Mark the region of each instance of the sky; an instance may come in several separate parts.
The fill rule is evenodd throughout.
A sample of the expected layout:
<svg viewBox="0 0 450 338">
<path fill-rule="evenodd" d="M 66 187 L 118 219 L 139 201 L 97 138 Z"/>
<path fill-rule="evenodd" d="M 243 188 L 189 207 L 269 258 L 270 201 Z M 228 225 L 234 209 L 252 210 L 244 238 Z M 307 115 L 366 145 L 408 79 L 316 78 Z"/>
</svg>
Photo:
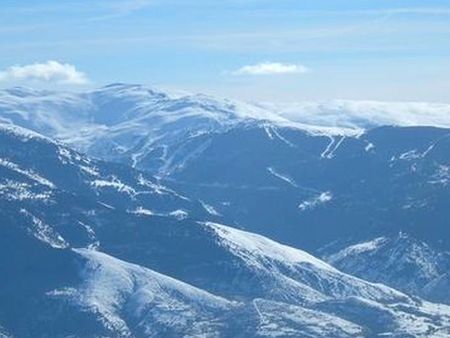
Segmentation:
<svg viewBox="0 0 450 338">
<path fill-rule="evenodd" d="M 2 0 L 0 14 L 0 87 L 20 85 L 65 88 L 80 90 L 116 82 L 136 83 L 255 101 L 291 102 L 295 101 L 343 99 L 362 100 L 450 102 L 450 1 L 344 0 L 106 0 L 96 1 Z"/>
</svg>

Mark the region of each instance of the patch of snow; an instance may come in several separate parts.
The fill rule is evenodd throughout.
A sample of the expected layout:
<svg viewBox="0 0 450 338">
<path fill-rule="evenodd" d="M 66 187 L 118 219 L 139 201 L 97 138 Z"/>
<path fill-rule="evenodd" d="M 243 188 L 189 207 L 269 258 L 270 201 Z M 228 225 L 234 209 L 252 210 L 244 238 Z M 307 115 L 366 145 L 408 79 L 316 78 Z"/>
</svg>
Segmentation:
<svg viewBox="0 0 450 338">
<path fill-rule="evenodd" d="M 287 145 L 292 148 L 294 148 L 297 146 L 295 145 L 284 137 L 278 132 L 276 127 L 274 125 L 271 129 L 273 134 L 274 135 L 280 140 Z"/>
<path fill-rule="evenodd" d="M 90 166 L 82 165 L 79 166 L 79 167 L 82 171 L 91 176 L 98 177 L 100 176 L 100 174 L 98 170 L 98 168 Z"/>
<path fill-rule="evenodd" d="M 253 304 L 260 318 L 257 334 L 266 337 L 363 337 L 363 328 L 356 324 L 338 317 L 334 315 L 315 310 L 305 308 L 298 306 L 261 299 L 254 299 Z"/>
<path fill-rule="evenodd" d="M 423 157 L 422 153 L 421 153 L 417 150 L 410 150 L 399 155 L 397 159 L 409 161 L 412 160 L 419 159 Z"/>
<path fill-rule="evenodd" d="M 365 151 L 368 152 L 374 149 L 375 147 L 376 146 L 372 143 L 368 142 L 366 146 L 365 147 Z"/>
<path fill-rule="evenodd" d="M 72 163 L 73 161 L 70 151 L 67 148 L 63 147 L 58 147 L 59 158 L 60 160 L 63 164 Z"/>
<path fill-rule="evenodd" d="M 344 140 L 345 138 L 345 136 L 341 136 L 338 142 L 333 142 L 333 143 L 329 145 L 328 150 L 325 154 L 323 153 L 322 152 L 321 157 L 329 159 L 333 158 L 336 151 L 340 146 Z M 334 148 L 331 148 L 332 147 Z"/>
<path fill-rule="evenodd" d="M 352 245 L 340 251 L 339 252 L 328 257 L 328 261 L 332 262 L 340 260 L 350 255 L 357 255 L 371 251 L 377 250 L 382 245 L 387 242 L 387 238 L 383 237 L 380 237 L 373 240 L 365 242 Z"/>
<path fill-rule="evenodd" d="M 136 190 L 131 187 L 130 186 L 123 183 L 118 178 L 114 176 L 111 180 L 107 181 L 108 180 L 97 179 L 93 181 L 90 183 L 92 187 L 99 188 L 111 188 L 116 190 L 121 193 L 125 193 L 133 197 L 134 196 L 136 195 Z"/>
<path fill-rule="evenodd" d="M 269 138 L 269 139 L 273 140 L 274 138 L 273 133 L 272 135 L 271 129 L 269 125 L 265 124 L 263 127 L 266 133 Z"/>
<path fill-rule="evenodd" d="M 83 223 L 85 222 L 79 221 L 78 220 L 78 224 L 87 232 L 89 239 L 92 242 L 89 244 L 89 248 L 92 249 L 96 249 L 100 246 L 100 242 L 98 240 L 95 232 L 90 225 Z"/>
<path fill-rule="evenodd" d="M 76 295 L 77 291 L 75 288 L 70 287 L 66 287 L 61 289 L 56 289 L 49 291 L 45 293 L 47 296 L 52 297 L 58 298 L 59 297 L 72 297 Z"/>
<path fill-rule="evenodd" d="M 431 144 L 422 154 L 422 157 L 426 157 L 428 154 L 428 153 L 432 151 L 436 145 L 436 143 Z"/>
<path fill-rule="evenodd" d="M 340 146 L 344 140 L 345 138 L 345 136 L 340 136 L 339 140 L 337 142 L 336 139 L 334 137 L 330 137 L 330 142 L 326 148 L 321 154 L 321 158 L 323 158 L 330 159 L 334 157 L 334 154 L 336 151 Z"/>
<path fill-rule="evenodd" d="M 47 137 L 43 135 L 33 131 L 29 129 L 24 128 L 15 124 L 11 123 L 0 122 L 0 131 L 7 133 L 21 139 L 22 143 L 23 142 L 33 139 L 37 139 L 49 143 L 56 144 L 56 142 L 50 138 Z"/>
<path fill-rule="evenodd" d="M 41 220 L 26 210 L 24 208 L 19 211 L 31 220 L 31 227 L 27 228 L 27 231 L 33 236 L 43 242 L 48 244 L 54 248 L 60 249 L 69 247 L 69 244 L 65 241 L 63 237 L 54 230 L 54 228 L 47 224 L 46 224 Z"/>
<path fill-rule="evenodd" d="M 174 211 L 173 211 L 168 214 L 170 216 L 174 217 L 179 220 L 182 220 L 187 218 L 188 217 L 188 213 L 186 211 L 179 209 Z"/>
<path fill-rule="evenodd" d="M 131 212 L 138 215 L 152 216 L 155 215 L 151 210 L 143 208 L 144 207 L 140 206 L 133 211 Z"/>
<path fill-rule="evenodd" d="M 20 166 L 12 162 L 5 159 L 0 158 L 0 166 L 2 166 L 6 168 L 16 172 L 27 177 L 32 180 L 33 180 L 38 183 L 46 186 L 50 188 L 55 188 L 55 185 L 47 179 L 34 172 L 30 170 L 27 170 L 20 168 Z"/>
<path fill-rule="evenodd" d="M 428 183 L 433 184 L 438 184 L 443 186 L 447 186 L 449 184 L 450 180 L 450 166 L 439 164 L 435 173 L 432 175 L 431 180 L 428 181 Z"/>
<path fill-rule="evenodd" d="M 15 200 L 19 201 L 30 200 L 40 200 L 45 202 L 49 202 L 52 195 L 52 191 L 47 191 L 38 193 L 31 191 L 31 187 L 29 184 L 13 181 L 8 179 L 1 183 L 0 184 L 0 196 L 8 200 Z"/>
<path fill-rule="evenodd" d="M 304 201 L 299 204 L 298 208 L 303 211 L 312 209 L 320 205 L 328 202 L 332 200 L 333 196 L 331 192 L 327 191 L 328 192 L 323 192 L 309 200 Z"/>
<path fill-rule="evenodd" d="M 221 215 L 212 205 L 208 204 L 205 202 L 200 200 L 199 202 L 200 202 L 203 207 L 210 215 L 217 216 L 221 216 Z"/>
<path fill-rule="evenodd" d="M 267 171 L 274 176 L 289 184 L 294 187 L 298 187 L 294 180 L 285 175 L 283 175 L 277 172 L 274 168 L 270 167 L 267 167 Z"/>
<path fill-rule="evenodd" d="M 184 196 L 165 186 L 158 183 L 154 183 L 151 181 L 147 179 L 140 173 L 137 178 L 138 182 L 139 185 L 147 187 L 152 189 L 151 193 L 152 192 L 162 195 L 166 194 L 170 194 L 184 200 L 189 201 L 190 199 Z M 138 194 L 145 193 L 147 193 L 147 191 L 143 192 L 138 192 Z"/>
<path fill-rule="evenodd" d="M 97 202 L 97 203 L 108 209 L 113 210 L 117 209 L 115 207 L 100 201 Z"/>
</svg>

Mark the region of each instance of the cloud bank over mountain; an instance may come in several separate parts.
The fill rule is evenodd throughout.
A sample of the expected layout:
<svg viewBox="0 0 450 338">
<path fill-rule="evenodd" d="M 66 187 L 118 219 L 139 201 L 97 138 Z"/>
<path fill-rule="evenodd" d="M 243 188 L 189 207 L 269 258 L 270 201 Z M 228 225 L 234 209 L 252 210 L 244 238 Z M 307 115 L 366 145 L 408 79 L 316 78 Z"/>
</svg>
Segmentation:
<svg viewBox="0 0 450 338">
<path fill-rule="evenodd" d="M 432 126 L 446 128 L 450 127 L 450 104 L 442 103 L 416 102 L 393 102 L 338 100 L 318 102 L 302 102 L 281 104 L 265 103 L 262 106 L 275 112 L 290 121 L 312 125 L 326 127 L 337 127 L 355 129 L 366 129 L 374 127 L 387 125 L 400 126 Z"/>
</svg>

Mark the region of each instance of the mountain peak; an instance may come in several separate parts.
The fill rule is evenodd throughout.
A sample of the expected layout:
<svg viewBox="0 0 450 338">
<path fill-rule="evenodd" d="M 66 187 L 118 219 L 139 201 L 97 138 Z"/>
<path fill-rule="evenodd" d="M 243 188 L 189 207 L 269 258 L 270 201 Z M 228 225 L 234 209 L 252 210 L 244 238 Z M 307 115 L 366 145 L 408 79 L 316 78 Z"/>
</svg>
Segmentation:
<svg viewBox="0 0 450 338">
<path fill-rule="evenodd" d="M 47 95 L 51 93 L 52 92 L 47 90 L 35 89 L 30 87 L 24 86 L 16 86 L 14 87 L 8 88 L 3 90 L 3 92 L 8 94 L 12 96 L 15 96 L 20 98 L 24 98 L 32 96 L 33 97 L 37 97 Z"/>
<path fill-rule="evenodd" d="M 107 93 L 119 93 L 123 96 L 124 95 L 136 96 L 143 99 L 150 96 L 156 96 L 165 98 L 169 96 L 167 93 L 162 90 L 155 88 L 155 87 L 138 84 L 132 84 L 117 82 L 119 83 L 113 83 L 103 86 L 93 92 L 96 93 L 102 92 Z"/>
</svg>

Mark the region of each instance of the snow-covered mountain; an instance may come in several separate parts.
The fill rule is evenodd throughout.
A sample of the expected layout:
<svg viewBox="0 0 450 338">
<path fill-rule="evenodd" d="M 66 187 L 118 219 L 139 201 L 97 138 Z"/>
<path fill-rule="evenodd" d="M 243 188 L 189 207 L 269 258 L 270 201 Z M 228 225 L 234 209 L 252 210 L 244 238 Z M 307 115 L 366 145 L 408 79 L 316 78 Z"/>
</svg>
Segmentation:
<svg viewBox="0 0 450 338">
<path fill-rule="evenodd" d="M 137 85 L 115 84 L 85 93 L 65 93 L 16 88 L 0 92 L 0 274 L 8 277 L 0 289 L 0 335 L 16 337 L 63 337 L 242 336 L 367 337 L 379 335 L 426 337 L 447 337 L 450 333 L 450 307 L 438 303 L 448 302 L 450 235 L 449 231 L 450 129 L 446 129 L 445 105 L 428 106 L 421 104 L 400 105 L 405 116 L 414 110 L 413 119 L 385 119 L 391 112 L 385 104 L 343 102 L 299 109 L 268 105 L 254 105 L 197 95 L 176 95 Z M 322 254 L 334 267 L 297 248 L 306 248 L 315 255 Z M 433 109 L 428 122 L 417 112 Z M 334 124 L 329 114 L 340 116 Z"/>
<path fill-rule="evenodd" d="M 404 291 L 413 294 L 447 303 L 450 302 L 449 294 L 450 286 L 448 276 L 450 268 L 450 253 L 438 251 L 421 241 L 417 240 L 406 234 L 401 233 L 396 236 L 388 237 L 381 237 L 368 241 L 350 245 L 334 253 L 326 255 L 325 259 L 333 265 L 344 271 L 371 281 L 383 283 Z"/>
<path fill-rule="evenodd" d="M 3 126 L 0 130 L 2 190 L 0 196 L 0 273 L 7 277 L 0 290 L 0 323 L 2 330 L 14 337 L 103 337 L 202 336 L 260 336 L 355 337 L 389 333 L 395 336 L 447 336 L 450 323 L 450 308 L 420 300 L 380 284 L 374 284 L 341 272 L 303 251 L 281 244 L 262 236 L 212 222 L 217 216 L 211 215 L 203 206 L 158 183 L 149 175 L 123 166 L 91 159 L 47 138 L 17 127 Z M 116 184 L 110 185 L 96 184 L 97 180 L 106 181 L 114 175 Z M 168 211 L 182 207 L 186 213 L 183 218 Z"/>
<path fill-rule="evenodd" d="M 448 223 L 450 216 L 447 206 L 450 202 L 448 178 L 450 138 L 448 137 L 450 130 L 444 129 L 420 127 L 410 128 L 382 127 L 368 131 L 358 137 L 328 136 L 311 135 L 303 131 L 273 126 L 265 128 L 253 127 L 234 129 L 219 135 L 205 135 L 202 141 L 209 145 L 178 170 L 171 173 L 165 180 L 188 195 L 205 200 L 231 223 L 299 247 L 315 250 L 333 241 L 352 238 L 354 242 L 402 231 L 411 234 L 433 245 L 441 245 L 450 250 Z"/>
<path fill-rule="evenodd" d="M 91 159 L 74 151 L 67 147 L 48 138 L 17 126 L 0 124 L 0 170 L 2 174 L 0 184 L 0 191 L 6 203 L 15 203 L 23 208 L 28 205 L 40 213 L 47 216 L 53 209 L 57 212 L 72 210 L 71 202 L 76 201 L 81 201 L 86 205 L 90 205 L 92 213 L 105 209 L 118 210 L 133 214 L 169 216 L 174 218 L 197 217 L 203 217 L 210 214 L 200 202 L 196 202 L 159 183 L 156 179 L 146 173 L 135 170 L 119 164 L 108 163 Z M 70 218 L 79 213 L 73 210 L 65 215 Z"/>
<path fill-rule="evenodd" d="M 309 103 L 285 106 L 264 104 L 255 105 L 191 94 L 177 95 L 139 85 L 114 84 L 95 90 L 82 93 L 64 93 L 17 88 L 0 91 L 0 119 L 40 132 L 92 156 L 125 164 L 151 173 L 184 194 L 201 201 L 210 213 L 223 216 L 227 223 L 241 226 L 293 245 L 315 250 L 334 240 L 351 237 L 358 241 L 400 231 L 409 233 L 432 244 L 443 240 L 445 248 L 450 249 L 448 228 L 449 214 L 446 207 L 449 203 L 448 188 L 450 161 L 449 156 L 450 138 L 448 106 L 443 104 L 358 102 L 342 101 L 315 104 Z M 430 213 L 435 218 L 432 226 L 427 223 Z M 381 127 L 387 124 L 400 127 Z"/>
<path fill-rule="evenodd" d="M 88 154 L 107 159 L 120 160 L 142 168 L 152 165 L 163 172 L 170 169 L 171 157 L 181 143 L 206 133 L 222 131 L 245 121 L 268 120 L 279 123 L 288 123 L 287 120 L 267 110 L 247 104 L 225 100 L 219 100 L 202 95 L 192 95 L 178 96 L 138 85 L 114 84 L 93 91 L 84 93 L 63 93 L 17 88 L 0 92 L 0 120 L 18 125 L 61 140 Z"/>
</svg>

